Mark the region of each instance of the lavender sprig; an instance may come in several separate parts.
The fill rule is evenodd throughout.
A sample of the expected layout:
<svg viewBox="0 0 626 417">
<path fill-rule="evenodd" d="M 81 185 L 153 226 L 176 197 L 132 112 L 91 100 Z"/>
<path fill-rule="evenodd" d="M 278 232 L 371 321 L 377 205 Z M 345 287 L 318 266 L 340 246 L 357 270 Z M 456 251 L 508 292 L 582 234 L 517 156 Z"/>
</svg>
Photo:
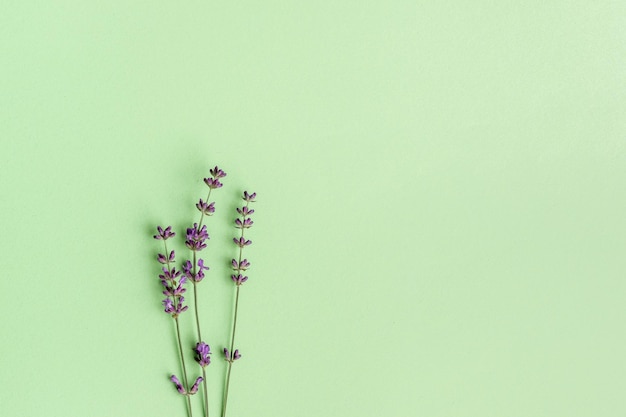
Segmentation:
<svg viewBox="0 0 626 417">
<path fill-rule="evenodd" d="M 205 382 L 203 386 L 205 417 L 209 417 L 209 408 L 205 367 L 211 362 L 208 356 L 208 345 L 202 341 L 201 328 L 199 319 L 198 298 L 197 283 L 201 282 L 205 275 L 204 271 L 210 268 L 204 264 L 204 260 L 197 258 L 197 252 L 206 248 L 206 241 L 209 237 L 206 226 L 202 224 L 204 217 L 213 215 L 215 211 L 215 202 L 209 203 L 212 191 L 224 185 L 219 181 L 227 175 L 223 170 L 216 166 L 208 172 L 210 172 L 212 178 L 204 178 L 204 182 L 209 188 L 207 196 L 205 200 L 200 199 L 196 206 L 201 214 L 198 223 L 194 223 L 193 227 L 187 229 L 185 245 L 192 251 L 192 261 L 186 261 L 183 266 L 183 271 L 185 275 L 193 284 L 195 320 L 198 344 L 196 346 L 196 354 L 201 355 L 202 359 L 199 363 L 202 368 L 202 376 Z M 200 354 L 197 349 L 201 349 Z"/>
<path fill-rule="evenodd" d="M 180 277 L 182 273 L 170 265 L 175 261 L 175 251 L 168 252 L 166 240 L 176 235 L 171 230 L 171 225 L 164 229 L 159 226 L 157 226 L 157 234 L 153 237 L 157 240 L 163 240 L 166 257 L 164 254 L 157 254 L 157 260 L 161 263 L 166 265 L 162 268 L 163 274 L 158 275 L 162 284 L 165 288 L 163 292 L 166 297 L 163 301 L 164 311 L 174 319 L 176 328 L 177 338 L 182 368 L 184 383 L 188 384 L 186 369 L 180 334 L 180 328 L 178 318 L 181 313 L 187 310 L 188 307 L 183 305 L 184 299 L 182 295 L 186 290 L 184 287 L 186 280 L 186 276 Z M 171 375 L 171 379 L 176 386 L 178 392 L 185 395 L 188 409 L 189 417 L 192 417 L 192 411 L 190 399 L 184 386 L 175 375 Z"/>
<path fill-rule="evenodd" d="M 244 276 L 242 272 L 246 271 L 250 266 L 250 262 L 246 259 L 242 259 L 243 252 L 243 248 L 252 244 L 251 240 L 245 238 L 244 231 L 252 227 L 253 221 L 248 217 L 255 212 L 249 208 L 249 204 L 255 201 L 256 193 L 250 193 L 244 191 L 242 199 L 247 203 L 242 207 L 237 209 L 237 213 L 242 217 L 235 220 L 235 227 L 241 230 L 240 236 L 233 238 L 233 242 L 239 247 L 239 254 L 238 259 L 232 259 L 231 264 L 235 273 L 231 275 L 231 280 L 235 283 L 236 289 L 234 314 L 230 348 L 224 348 L 224 352 L 225 358 L 228 363 L 227 374 L 225 384 L 222 417 L 226 416 L 227 405 L 232 364 L 241 357 L 239 350 L 234 348 L 237 319 L 238 311 L 239 295 L 241 285 L 248 280 L 248 276 Z"/>
</svg>

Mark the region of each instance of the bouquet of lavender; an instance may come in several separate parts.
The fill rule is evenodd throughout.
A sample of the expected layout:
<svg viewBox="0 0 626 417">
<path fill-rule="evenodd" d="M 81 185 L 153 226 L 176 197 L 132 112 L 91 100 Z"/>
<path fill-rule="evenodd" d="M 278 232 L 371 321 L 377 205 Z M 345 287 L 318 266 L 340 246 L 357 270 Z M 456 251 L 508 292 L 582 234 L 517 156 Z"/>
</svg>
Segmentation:
<svg viewBox="0 0 626 417">
<path fill-rule="evenodd" d="M 200 199 L 196 206 L 200 212 L 199 221 L 186 230 L 185 245 L 190 251 L 191 259 L 182 262 L 182 271 L 175 268 L 176 259 L 175 250 L 168 251 L 167 240 L 176 236 L 171 227 L 157 227 L 156 240 L 162 240 L 164 253 L 159 253 L 156 258 L 162 266 L 162 272 L 159 276 L 166 298 L 162 301 L 165 311 L 174 320 L 182 374 L 182 381 L 175 375 L 171 375 L 170 379 L 174 384 L 178 393 L 184 396 L 189 417 L 194 416 L 191 398 L 202 387 L 204 416 L 209 417 L 209 407 L 206 368 L 210 363 L 211 348 L 202 337 L 199 316 L 199 306 L 197 285 L 204 279 L 205 273 L 209 268 L 200 256 L 200 252 L 207 247 L 206 241 L 210 238 L 206 226 L 202 224 L 205 218 L 213 215 L 215 211 L 215 202 L 209 202 L 212 191 L 223 186 L 220 180 L 226 176 L 225 172 L 216 166 L 210 170 L 211 177 L 203 179 L 209 189 L 206 200 Z M 244 275 L 250 266 L 250 262 L 243 256 L 243 248 L 253 243 L 243 235 L 254 224 L 250 217 L 255 211 L 248 206 L 256 199 L 256 193 L 243 192 L 244 205 L 236 210 L 239 215 L 235 221 L 235 227 L 240 229 L 239 236 L 232 238 L 238 249 L 238 258 L 231 261 L 233 272 L 231 279 L 235 286 L 235 304 L 230 343 L 222 349 L 227 363 L 226 378 L 223 387 L 222 417 L 225 417 L 233 362 L 241 358 L 239 350 L 234 347 L 240 289 L 241 285 L 249 279 Z M 184 296 L 188 281 L 193 284 L 193 307 L 195 318 L 196 337 L 197 342 L 192 349 L 195 360 L 200 367 L 201 376 L 197 376 L 191 386 L 185 363 L 185 351 L 182 346 L 179 319 L 182 313 L 188 310 Z"/>
</svg>

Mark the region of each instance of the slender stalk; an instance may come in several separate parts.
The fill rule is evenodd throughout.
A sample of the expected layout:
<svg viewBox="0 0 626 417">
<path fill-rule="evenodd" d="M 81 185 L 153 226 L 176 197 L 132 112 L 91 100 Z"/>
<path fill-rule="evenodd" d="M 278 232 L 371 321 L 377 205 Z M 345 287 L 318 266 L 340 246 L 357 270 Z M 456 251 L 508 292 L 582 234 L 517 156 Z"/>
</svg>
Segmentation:
<svg viewBox="0 0 626 417">
<path fill-rule="evenodd" d="M 205 369 L 203 366 L 202 371 L 202 376 L 204 381 L 203 386 L 203 391 L 205 402 L 204 404 L 205 408 L 205 413 L 206 417 L 210 416 L 209 415 L 208 393 L 207 386 L 208 380 L 207 382 Z"/>
<path fill-rule="evenodd" d="M 236 286 L 236 292 L 235 307 L 233 325 L 231 343 L 230 348 L 232 353 L 234 350 L 234 345 L 235 335 L 237 320 L 238 306 L 239 294 L 240 286 Z"/>
<path fill-rule="evenodd" d="M 225 417 L 226 413 L 227 402 L 228 396 L 228 390 L 230 379 L 232 363 L 232 360 L 229 360 L 228 365 L 226 381 L 226 382 L 223 405 L 222 417 Z"/>
<path fill-rule="evenodd" d="M 182 346 L 180 334 L 180 328 L 178 318 L 177 316 L 175 319 L 178 343 L 182 368 L 184 381 L 183 383 L 186 391 L 189 392 L 188 380 L 187 375 L 186 368 Z M 187 402 L 188 411 L 189 417 L 192 417 L 192 410 L 189 395 L 185 395 Z"/>
<path fill-rule="evenodd" d="M 194 304 L 195 320 L 196 324 L 197 336 L 198 343 L 203 341 L 200 328 L 199 319 L 198 299 L 197 288 L 197 282 L 193 279 Z M 206 372 L 203 366 L 202 370 L 202 374 L 204 382 L 203 385 L 204 400 L 204 404 L 205 416 L 209 417 L 209 407 L 208 402 L 207 383 Z M 196 252 L 194 249 L 193 254 L 193 274 L 195 278 L 197 271 L 197 261 Z M 204 211 L 201 211 L 200 219 L 196 230 L 198 231 L 202 228 L 202 224 L 204 216 Z M 205 203 L 209 205 L 209 201 L 212 189 L 210 187 Z"/>
<path fill-rule="evenodd" d="M 198 343 L 199 342 L 203 341 L 201 335 L 199 320 L 198 306 L 197 287 L 197 282 L 194 280 L 192 280 L 193 284 L 194 300 L 194 307 L 196 326 Z M 197 273 L 196 264 L 196 252 L 194 249 L 193 254 L 193 272 L 194 278 Z"/>
<path fill-rule="evenodd" d="M 234 344 L 236 328 L 237 321 L 238 305 L 240 285 L 236 285 L 236 290 L 235 307 L 233 324 L 231 341 L 229 354 L 233 355 L 234 349 Z M 225 417 L 229 390 L 229 385 L 230 381 L 231 371 L 233 361 L 232 358 L 228 358 L 229 365 L 228 366 L 226 381 L 224 395 L 223 408 L 222 417 Z"/>
</svg>

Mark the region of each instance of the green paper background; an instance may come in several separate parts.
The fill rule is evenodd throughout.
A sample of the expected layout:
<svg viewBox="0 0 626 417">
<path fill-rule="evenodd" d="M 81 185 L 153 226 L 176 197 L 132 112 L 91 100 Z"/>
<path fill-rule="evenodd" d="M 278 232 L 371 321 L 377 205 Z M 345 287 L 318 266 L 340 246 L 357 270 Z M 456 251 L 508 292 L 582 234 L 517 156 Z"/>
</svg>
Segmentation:
<svg viewBox="0 0 626 417">
<path fill-rule="evenodd" d="M 257 191 L 248 283 L 242 288 L 237 344 L 245 357 L 234 366 L 228 416 L 372 416 L 485 417 L 626 416 L 625 300 L 626 240 L 626 3 L 619 1 L 247 1 L 4 1 L 0 5 L 0 266 L 1 270 L 0 413 L 4 416 L 184 416 L 184 403 L 167 377 L 180 371 L 171 320 L 161 311 L 154 226 L 172 224 L 179 233 L 198 216 L 193 204 L 207 192 L 202 180 L 216 163 L 228 172 L 224 187 L 216 192 L 217 214 L 207 222 L 212 237 L 206 258 L 211 270 L 201 289 L 204 335 L 217 353 L 226 343 L 234 293 L 228 277 L 234 208 L 242 190 Z M 210 371 L 212 417 L 218 415 L 225 364 L 216 353 Z M 183 316 L 186 347 L 193 344 L 191 315 Z"/>
</svg>

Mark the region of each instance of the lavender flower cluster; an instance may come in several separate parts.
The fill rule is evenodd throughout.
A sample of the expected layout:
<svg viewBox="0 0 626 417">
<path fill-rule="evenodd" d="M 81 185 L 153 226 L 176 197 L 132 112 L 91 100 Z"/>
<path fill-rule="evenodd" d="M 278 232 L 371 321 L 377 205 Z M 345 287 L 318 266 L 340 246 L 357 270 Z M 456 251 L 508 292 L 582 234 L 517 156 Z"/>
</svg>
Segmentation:
<svg viewBox="0 0 626 417">
<path fill-rule="evenodd" d="M 154 239 L 162 241 L 164 246 L 164 253 L 157 253 L 157 261 L 162 265 L 159 277 L 166 298 L 162 301 L 164 311 L 174 319 L 182 369 L 182 381 L 174 374 L 170 378 L 178 392 L 186 398 L 188 416 L 192 417 L 192 406 L 190 397 L 198 392 L 203 386 L 203 408 L 205 417 L 209 417 L 209 409 L 206 368 L 211 364 L 211 347 L 202 340 L 198 308 L 199 293 L 197 287 L 204 279 L 209 268 L 204 259 L 199 258 L 199 253 L 207 248 L 209 237 L 207 226 L 203 224 L 205 217 L 213 216 L 215 212 L 215 202 L 210 200 L 212 191 L 224 187 L 221 181 L 227 174 L 216 166 L 210 170 L 211 176 L 203 180 L 209 189 L 206 199 L 199 199 L 196 207 L 200 213 L 200 219 L 185 231 L 185 245 L 190 251 L 191 259 L 182 261 L 182 270 L 176 270 L 176 255 L 174 250 L 168 250 L 167 241 L 177 235 L 170 226 L 163 228 L 159 225 Z M 227 377 L 223 389 L 222 417 L 225 417 L 232 363 L 241 358 L 240 350 L 234 348 L 240 287 L 249 277 L 245 275 L 251 264 L 247 258 L 242 258 L 244 248 L 253 244 L 245 235 L 245 231 L 252 227 L 253 222 L 250 216 L 255 212 L 248 206 L 255 201 L 256 193 L 243 192 L 244 205 L 237 208 L 238 217 L 234 220 L 235 228 L 240 230 L 239 236 L 232 238 L 238 249 L 238 257 L 232 259 L 231 266 L 234 272 L 230 277 L 235 286 L 235 306 L 231 332 L 230 344 L 223 348 L 224 357 L 227 364 Z M 186 286 L 190 282 L 193 287 L 193 309 L 195 317 L 196 337 L 198 341 L 192 349 L 195 359 L 203 376 L 198 376 L 190 387 L 185 364 L 185 350 L 183 349 L 179 322 L 180 315 L 190 308 L 185 303 Z"/>
</svg>

